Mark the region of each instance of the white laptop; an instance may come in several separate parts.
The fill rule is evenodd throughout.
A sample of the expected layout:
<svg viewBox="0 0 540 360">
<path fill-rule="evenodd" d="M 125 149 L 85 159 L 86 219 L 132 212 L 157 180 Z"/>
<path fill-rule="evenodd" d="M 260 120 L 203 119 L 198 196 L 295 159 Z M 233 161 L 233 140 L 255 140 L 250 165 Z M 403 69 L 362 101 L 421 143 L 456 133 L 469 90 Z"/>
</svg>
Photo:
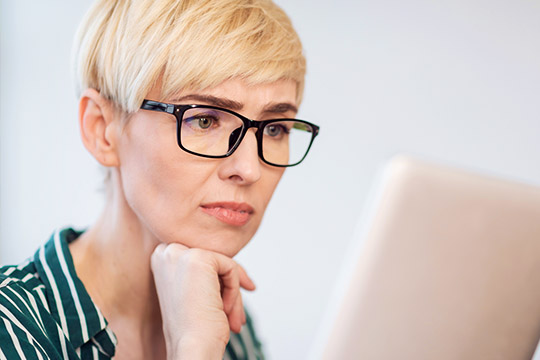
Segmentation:
<svg viewBox="0 0 540 360">
<path fill-rule="evenodd" d="M 359 245 L 347 267 L 347 275 L 342 278 L 339 294 L 327 319 L 314 358 L 322 359 L 411 360 L 528 360 L 532 358 L 540 338 L 540 188 L 483 176 L 426 163 L 406 157 L 396 157 L 385 171 L 382 189 L 366 224 L 356 237 Z"/>
</svg>

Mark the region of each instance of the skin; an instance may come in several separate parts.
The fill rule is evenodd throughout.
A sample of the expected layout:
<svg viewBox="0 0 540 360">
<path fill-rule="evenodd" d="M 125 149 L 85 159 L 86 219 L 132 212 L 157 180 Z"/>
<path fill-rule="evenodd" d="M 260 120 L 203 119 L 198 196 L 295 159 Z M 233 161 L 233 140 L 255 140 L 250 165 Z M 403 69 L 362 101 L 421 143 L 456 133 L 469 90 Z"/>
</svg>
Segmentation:
<svg viewBox="0 0 540 360">
<path fill-rule="evenodd" d="M 177 146 L 175 135 L 176 121 L 171 115 L 141 109 L 124 122 L 112 104 L 95 90 L 87 89 L 80 98 L 79 119 L 83 144 L 99 163 L 112 169 L 111 189 L 101 216 L 95 224 L 70 246 L 77 272 L 91 296 L 103 313 L 118 338 L 116 358 L 143 359 L 149 358 L 162 359 L 221 359 L 231 330 L 238 332 L 245 319 L 239 287 L 251 290 L 256 288 L 243 269 L 232 259 L 249 241 L 257 230 L 265 210 L 284 170 L 264 164 L 258 157 L 254 129 L 250 129 L 240 146 L 232 156 L 222 159 L 207 159 L 186 153 Z M 145 98 L 172 103 L 196 103 L 228 107 L 250 118 L 259 120 L 296 115 L 296 83 L 289 81 L 252 85 L 238 79 L 231 79 L 213 88 L 200 91 L 183 90 L 171 99 L 161 99 L 157 88 L 152 89 Z M 201 210 L 201 205 L 222 201 L 248 203 L 254 210 L 246 225 L 236 226 L 223 222 Z"/>
</svg>

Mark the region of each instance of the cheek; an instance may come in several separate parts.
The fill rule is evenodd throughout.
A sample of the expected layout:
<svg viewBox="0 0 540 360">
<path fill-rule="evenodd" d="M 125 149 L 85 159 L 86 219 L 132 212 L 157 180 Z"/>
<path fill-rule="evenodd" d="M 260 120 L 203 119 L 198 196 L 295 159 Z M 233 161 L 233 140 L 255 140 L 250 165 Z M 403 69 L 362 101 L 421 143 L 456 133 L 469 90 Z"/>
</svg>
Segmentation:
<svg viewBox="0 0 540 360">
<path fill-rule="evenodd" d="M 187 170 L 186 159 L 182 158 L 182 152 L 176 144 L 174 126 L 155 124 L 148 125 L 141 120 L 136 123 L 130 124 L 123 136 L 120 149 L 120 165 L 119 170 L 125 198 L 131 208 L 146 225 L 156 231 L 168 228 L 173 216 L 177 216 L 186 210 L 186 206 L 194 195 L 190 186 L 190 174 Z"/>
<path fill-rule="evenodd" d="M 122 190 L 129 209 L 135 214 L 137 221 L 159 241 L 166 242 L 179 242 L 190 247 L 199 247 L 217 251 L 231 256 L 237 253 L 251 238 L 258 228 L 264 212 L 285 169 L 261 164 L 261 179 L 248 187 L 236 186 L 227 179 L 219 179 L 218 168 L 222 162 L 193 156 L 181 150 L 176 143 L 176 124 L 149 122 L 156 119 L 138 119 L 127 125 L 119 144 L 120 165 L 119 170 Z M 215 226 L 213 219 L 209 219 L 198 213 L 198 208 L 202 201 L 210 199 L 231 198 L 237 192 L 247 201 L 258 208 L 258 215 L 252 223 L 241 229 L 232 229 Z"/>
<path fill-rule="evenodd" d="M 264 165 L 264 167 L 261 178 L 257 187 L 257 192 L 264 202 L 264 208 L 265 210 L 284 172 L 285 168 L 270 167 L 269 165 Z"/>
<path fill-rule="evenodd" d="M 125 181 L 135 184 L 145 185 L 144 188 L 138 188 L 142 191 L 149 191 L 162 186 L 166 185 L 166 179 L 171 177 L 175 172 L 172 172 L 170 168 L 174 163 L 174 136 L 168 136 L 167 126 L 151 126 L 150 119 L 138 119 L 128 124 L 122 137 L 121 145 L 119 150 L 120 156 L 120 170 Z"/>
</svg>

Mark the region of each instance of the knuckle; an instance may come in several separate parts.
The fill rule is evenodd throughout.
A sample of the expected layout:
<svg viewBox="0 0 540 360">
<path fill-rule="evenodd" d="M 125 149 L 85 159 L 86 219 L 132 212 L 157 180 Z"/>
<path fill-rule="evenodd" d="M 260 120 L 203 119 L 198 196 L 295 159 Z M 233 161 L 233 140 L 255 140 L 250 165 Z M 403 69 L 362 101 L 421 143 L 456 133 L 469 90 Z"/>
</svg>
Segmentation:
<svg viewBox="0 0 540 360">
<path fill-rule="evenodd" d="M 182 253 L 181 260 L 187 268 L 191 270 L 195 270 L 200 269 L 208 265 L 210 261 L 210 257 L 208 253 L 202 250 L 198 249 L 190 249 Z"/>
<path fill-rule="evenodd" d="M 177 262 L 183 253 L 187 251 L 183 247 L 178 244 L 166 244 L 162 243 L 157 246 L 154 250 L 151 257 L 151 261 L 157 264 L 161 263 L 168 264 Z"/>
<path fill-rule="evenodd" d="M 170 244 L 166 246 L 163 252 L 163 257 L 168 260 L 177 256 L 177 254 L 176 249 L 172 245 L 174 244 Z"/>
<path fill-rule="evenodd" d="M 154 264 L 154 262 L 158 262 L 161 257 L 163 257 L 163 254 L 165 250 L 163 244 L 159 244 L 154 250 L 151 255 L 151 260 Z"/>
<path fill-rule="evenodd" d="M 206 261 L 207 256 L 202 250 L 198 249 L 190 249 L 183 254 L 184 261 L 191 264 L 200 263 L 202 263 Z"/>
</svg>

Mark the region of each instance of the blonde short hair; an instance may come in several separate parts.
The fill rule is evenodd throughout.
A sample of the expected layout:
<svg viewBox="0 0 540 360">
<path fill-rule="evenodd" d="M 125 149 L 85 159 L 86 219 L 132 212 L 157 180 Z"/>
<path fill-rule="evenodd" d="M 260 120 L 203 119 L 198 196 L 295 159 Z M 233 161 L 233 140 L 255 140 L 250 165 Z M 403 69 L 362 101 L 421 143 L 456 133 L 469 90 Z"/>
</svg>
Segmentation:
<svg viewBox="0 0 540 360">
<path fill-rule="evenodd" d="M 271 82 L 284 79 L 294 80 L 297 85 L 297 100 L 299 104 L 302 97 L 306 65 L 301 43 L 288 17 L 282 9 L 269 0 L 98 0 L 92 6 L 81 23 L 76 37 L 73 56 L 78 95 L 86 88 L 93 88 L 128 113 L 137 111 L 148 92 L 157 84 L 161 85 L 161 96 L 165 100 L 184 88 L 201 89 L 218 85 L 228 79 L 240 77 L 252 84 Z"/>
</svg>

